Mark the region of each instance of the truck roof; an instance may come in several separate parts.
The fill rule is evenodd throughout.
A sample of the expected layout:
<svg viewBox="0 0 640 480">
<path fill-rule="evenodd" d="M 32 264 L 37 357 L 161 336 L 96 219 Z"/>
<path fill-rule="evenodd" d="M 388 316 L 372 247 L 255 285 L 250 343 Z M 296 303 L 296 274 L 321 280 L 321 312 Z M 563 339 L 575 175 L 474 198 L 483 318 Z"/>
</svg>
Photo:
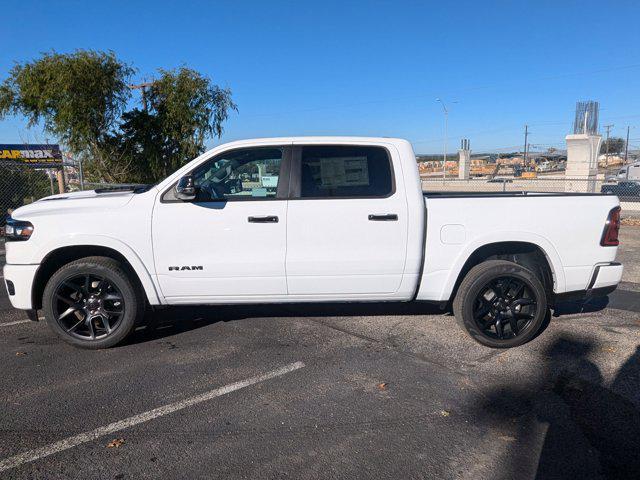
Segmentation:
<svg viewBox="0 0 640 480">
<path fill-rule="evenodd" d="M 399 138 L 387 137 L 346 136 L 292 136 L 288 137 L 270 137 L 245 139 L 237 140 L 218 145 L 215 148 L 223 145 L 228 146 L 239 146 L 261 144 L 306 143 L 377 143 L 400 144 L 409 144 L 407 140 Z"/>
</svg>

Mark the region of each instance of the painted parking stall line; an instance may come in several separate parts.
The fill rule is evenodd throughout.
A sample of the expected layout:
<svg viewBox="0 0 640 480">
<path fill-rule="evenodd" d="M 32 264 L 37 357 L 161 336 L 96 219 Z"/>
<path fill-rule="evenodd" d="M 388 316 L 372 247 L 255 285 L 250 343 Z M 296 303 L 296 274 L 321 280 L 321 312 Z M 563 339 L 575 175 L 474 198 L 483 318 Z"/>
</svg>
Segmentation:
<svg viewBox="0 0 640 480">
<path fill-rule="evenodd" d="M 59 441 L 52 444 L 16 455 L 0 461 L 0 472 L 8 470 L 66 450 L 94 440 L 106 435 L 149 421 L 224 395 L 286 374 L 305 367 L 303 362 L 299 361 L 265 373 L 227 385 L 181 401 L 165 405 L 142 413 Z"/>
<path fill-rule="evenodd" d="M 21 320 L 8 322 L 0 323 L 0 327 L 4 327 L 9 326 L 22 324 L 27 323 L 33 323 L 33 321 L 28 319 L 24 320 Z"/>
</svg>

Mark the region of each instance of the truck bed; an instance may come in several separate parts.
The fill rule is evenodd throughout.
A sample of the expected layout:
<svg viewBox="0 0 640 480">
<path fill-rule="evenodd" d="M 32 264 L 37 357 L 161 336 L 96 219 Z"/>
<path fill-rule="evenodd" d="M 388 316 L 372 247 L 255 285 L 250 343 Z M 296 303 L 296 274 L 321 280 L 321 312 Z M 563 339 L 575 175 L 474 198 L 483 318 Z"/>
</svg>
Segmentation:
<svg viewBox="0 0 640 480">
<path fill-rule="evenodd" d="M 555 294 L 587 289 L 598 265 L 608 265 L 615 261 L 616 247 L 602 247 L 599 242 L 610 211 L 619 205 L 618 197 L 596 193 L 554 193 L 521 191 L 513 192 L 423 192 L 427 215 L 424 265 L 417 300 L 447 301 L 454 290 L 456 281 L 466 262 L 480 247 L 492 244 L 503 244 L 512 242 L 529 245 L 542 250 L 552 270 Z"/>
</svg>

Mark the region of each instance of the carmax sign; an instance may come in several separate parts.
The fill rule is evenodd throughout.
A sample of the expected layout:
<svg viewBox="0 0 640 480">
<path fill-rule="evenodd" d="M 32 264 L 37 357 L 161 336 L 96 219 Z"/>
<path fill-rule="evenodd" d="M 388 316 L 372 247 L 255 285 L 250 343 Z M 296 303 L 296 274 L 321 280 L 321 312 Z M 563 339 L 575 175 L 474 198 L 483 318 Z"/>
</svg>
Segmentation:
<svg viewBox="0 0 640 480">
<path fill-rule="evenodd" d="M 61 166 L 63 162 L 62 155 L 58 144 L 0 144 L 0 162 L 8 162 L 26 164 L 32 164 L 35 166 Z"/>
</svg>

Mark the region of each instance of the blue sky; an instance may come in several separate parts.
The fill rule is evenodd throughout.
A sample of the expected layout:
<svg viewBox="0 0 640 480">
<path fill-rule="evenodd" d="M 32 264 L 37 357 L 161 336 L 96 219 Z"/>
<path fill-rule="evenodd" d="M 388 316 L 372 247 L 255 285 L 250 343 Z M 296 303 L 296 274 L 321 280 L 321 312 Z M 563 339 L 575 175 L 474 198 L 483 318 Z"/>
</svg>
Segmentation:
<svg viewBox="0 0 640 480">
<path fill-rule="evenodd" d="M 593 99 L 601 102 L 601 125 L 613 123 L 612 135 L 623 136 L 631 124 L 631 145 L 640 146 L 640 2 L 628 1 L 458 1 L 454 2 L 372 1 L 153 1 L 93 2 L 4 0 L 0 57 L 0 79 L 4 79 L 13 62 L 31 60 L 44 51 L 68 52 L 79 49 L 111 50 L 138 69 L 137 79 L 152 79 L 157 68 L 192 67 L 211 77 L 218 85 L 231 87 L 239 108 L 226 125 L 224 136 L 209 143 L 260 136 L 299 135 L 373 135 L 405 137 L 413 142 L 417 153 L 442 152 L 444 116 L 436 98 L 443 98 L 449 107 L 449 150 L 456 149 L 461 137 L 470 138 L 473 151 L 518 149 L 522 143 L 525 122 L 531 126 L 530 142 L 540 148 L 564 146 L 564 137 L 570 130 L 576 100 Z M 0 122 L 0 143 L 44 140 L 47 136 L 37 129 L 28 130 L 23 119 L 11 118 Z"/>
</svg>

